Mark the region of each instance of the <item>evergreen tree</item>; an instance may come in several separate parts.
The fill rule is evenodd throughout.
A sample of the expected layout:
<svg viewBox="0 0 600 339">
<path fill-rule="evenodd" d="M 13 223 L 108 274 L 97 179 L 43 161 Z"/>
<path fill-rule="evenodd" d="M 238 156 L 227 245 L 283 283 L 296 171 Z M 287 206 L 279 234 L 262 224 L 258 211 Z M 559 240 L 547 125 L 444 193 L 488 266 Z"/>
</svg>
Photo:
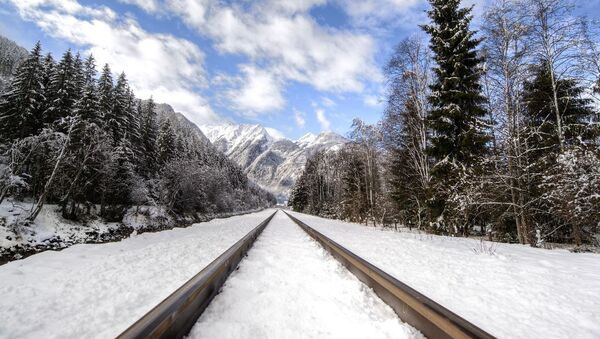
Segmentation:
<svg viewBox="0 0 600 339">
<path fill-rule="evenodd" d="M 428 117 L 428 126 L 433 130 L 428 151 L 436 163 L 432 169 L 433 183 L 435 190 L 431 210 L 433 218 L 442 215 L 444 211 L 448 188 L 456 182 L 459 174 L 458 169 L 464 166 L 468 168 L 474 166 L 477 158 L 485 153 L 487 138 L 481 119 L 487 114 L 482 106 L 485 100 L 481 93 L 479 64 L 483 61 L 477 54 L 477 48 L 481 40 L 474 37 L 475 32 L 469 29 L 472 8 L 459 8 L 460 0 L 429 0 L 433 8 L 427 12 L 433 23 L 422 27 L 431 37 L 430 47 L 434 53 L 434 59 L 437 65 L 434 69 L 435 79 L 431 87 L 432 93 L 429 100 L 433 108 Z"/>
<path fill-rule="evenodd" d="M 308 187 L 305 172 L 303 172 L 299 179 L 296 182 L 291 192 L 288 205 L 291 206 L 294 211 L 301 212 L 305 211 L 308 204 L 308 200 L 309 196 L 308 191 Z"/>
<path fill-rule="evenodd" d="M 128 125 L 131 114 L 131 100 L 130 91 L 125 73 L 121 73 L 114 88 L 112 109 L 111 109 L 106 117 L 108 132 L 111 136 L 114 144 L 118 145 L 128 129 Z"/>
<path fill-rule="evenodd" d="M 135 173 L 132 161 L 134 155 L 129 142 L 128 138 L 122 138 L 119 143 L 114 152 L 114 157 L 113 172 L 111 178 L 110 191 L 108 203 L 112 205 L 127 205 L 130 201 L 130 194 L 131 188 L 135 179 Z"/>
<path fill-rule="evenodd" d="M 73 81 L 75 85 L 76 91 L 75 90 L 76 96 L 76 102 L 80 98 L 82 94 L 86 84 L 86 79 L 85 72 L 86 72 L 84 63 L 79 52 L 77 52 L 73 64 Z"/>
<path fill-rule="evenodd" d="M 557 116 L 554 112 L 552 79 L 547 62 L 543 61 L 536 69 L 534 80 L 525 83 L 525 92 L 526 116 L 529 133 L 533 136 L 530 143 L 536 151 L 537 156 L 544 156 L 550 153 L 557 154 L 560 150 L 560 145 Z M 564 141 L 566 145 L 572 145 L 580 140 L 593 140 L 599 135 L 598 124 L 595 120 L 595 113 L 591 107 L 591 100 L 583 97 L 584 88 L 578 85 L 576 81 L 571 79 L 556 79 L 556 88 Z"/>
<path fill-rule="evenodd" d="M 143 135 L 141 135 L 144 154 L 146 174 L 149 175 L 153 175 L 158 170 L 158 154 L 157 150 L 158 130 L 158 126 L 156 116 L 156 106 L 152 97 L 142 106 L 142 115 L 143 121 L 141 130 Z"/>
<path fill-rule="evenodd" d="M 105 64 L 97 84 L 98 94 L 99 117 L 103 120 L 103 126 L 108 134 L 108 127 L 109 125 L 107 120 L 111 117 L 113 107 L 114 87 L 111 69 L 108 64 Z M 109 134 L 110 138 L 113 136 Z"/>
<path fill-rule="evenodd" d="M 44 97 L 49 98 L 51 97 L 50 90 L 50 85 L 52 77 L 55 71 L 56 65 L 55 61 L 51 53 L 48 53 L 43 60 L 43 68 L 42 81 Z M 42 112 L 45 112 L 50 106 L 51 100 L 44 100 L 41 109 Z"/>
<path fill-rule="evenodd" d="M 41 45 L 38 41 L 25 61 L 19 66 L 7 92 L 0 99 L 0 142 L 15 140 L 15 138 L 23 138 L 35 134 L 41 129 L 42 109 L 45 100 L 43 79 L 44 69 L 41 58 Z"/>
<path fill-rule="evenodd" d="M 165 119 L 162 124 L 160 132 L 158 138 L 158 160 L 160 165 L 163 165 L 175 158 L 176 152 L 176 137 L 174 133 L 173 129 L 169 120 Z"/>
<path fill-rule="evenodd" d="M 85 61 L 84 70 L 82 76 L 82 95 L 76 106 L 76 114 L 81 115 L 81 120 L 91 124 L 92 122 L 98 126 L 102 126 L 102 118 L 100 114 L 100 110 L 98 94 L 98 88 L 96 82 L 96 75 L 95 62 L 93 56 L 90 55 Z"/>
<path fill-rule="evenodd" d="M 44 123 L 51 124 L 62 118 L 70 116 L 75 103 L 79 98 L 80 89 L 77 82 L 78 74 L 81 71 L 75 68 L 81 66 L 81 62 L 76 63 L 70 50 L 67 50 L 56 67 L 51 77 L 48 92 L 49 100 L 48 107 L 44 113 Z"/>
</svg>

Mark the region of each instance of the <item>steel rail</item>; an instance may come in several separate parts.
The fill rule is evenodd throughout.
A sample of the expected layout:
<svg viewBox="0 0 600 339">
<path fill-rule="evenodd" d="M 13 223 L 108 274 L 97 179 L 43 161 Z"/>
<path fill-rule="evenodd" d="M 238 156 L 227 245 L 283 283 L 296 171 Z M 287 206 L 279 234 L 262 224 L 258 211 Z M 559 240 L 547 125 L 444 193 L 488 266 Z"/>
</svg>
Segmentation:
<svg viewBox="0 0 600 339">
<path fill-rule="evenodd" d="M 187 335 L 205 309 L 217 294 L 228 277 L 236 268 L 261 233 L 276 213 L 274 212 L 251 231 L 197 274 L 122 333 L 117 337 L 122 339 L 141 338 L 182 338 Z"/>
<path fill-rule="evenodd" d="M 396 312 L 400 319 L 416 328 L 429 338 L 496 338 L 478 327 L 432 300 L 378 268 L 309 226 L 297 218 L 284 211 L 291 219 L 315 240 L 319 243 L 335 258 L 360 280 L 374 290 L 376 294 Z"/>
</svg>

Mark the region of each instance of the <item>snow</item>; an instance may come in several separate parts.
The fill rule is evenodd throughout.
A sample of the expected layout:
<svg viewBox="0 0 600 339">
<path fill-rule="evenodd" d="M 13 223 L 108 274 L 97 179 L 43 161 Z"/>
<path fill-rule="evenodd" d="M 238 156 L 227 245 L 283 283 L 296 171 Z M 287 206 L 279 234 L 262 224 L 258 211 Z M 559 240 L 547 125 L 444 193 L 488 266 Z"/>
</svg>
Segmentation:
<svg viewBox="0 0 600 339">
<path fill-rule="evenodd" d="M 6 221 L 0 223 L 0 255 L 5 251 L 9 251 L 11 247 L 18 246 L 48 246 L 50 241 L 57 248 L 66 247 L 73 243 L 100 240 L 102 235 L 106 235 L 119 229 L 119 223 L 107 223 L 96 220 L 92 220 L 84 226 L 64 219 L 60 217 L 59 207 L 56 205 L 45 205 L 33 225 L 24 228 L 20 231 L 21 239 L 17 239 L 16 235 L 6 226 L 19 218 L 23 218 L 31 210 L 32 202 L 12 202 L 9 198 L 0 205 L 0 218 Z"/>
<path fill-rule="evenodd" d="M 203 268 L 268 216 L 274 210 L 267 210 L 262 212 L 201 223 L 185 228 L 178 228 L 166 231 L 136 235 L 116 243 L 75 245 L 59 252 L 48 251 L 0 266 L 0 338 L 111 338 L 115 337 Z"/>
<path fill-rule="evenodd" d="M 283 212 L 278 212 L 263 232 L 237 270 L 227 280 L 222 291 L 211 303 L 190 333 L 189 338 L 406 338 L 423 337 L 415 329 L 401 322 L 390 307 L 385 304 L 369 289 L 359 281 L 298 227 Z"/>
<path fill-rule="evenodd" d="M 216 148 L 224 153 L 241 167 L 250 179 L 275 195 L 280 203 L 287 201 L 290 189 L 302 172 L 307 158 L 319 151 L 332 151 L 339 150 L 348 140 L 335 132 L 323 132 L 317 135 L 309 133 L 295 141 L 284 138 L 274 137 L 269 128 L 265 128 L 260 125 L 250 125 L 227 123 L 226 124 L 208 125 L 200 126 L 206 135 Z"/>
<path fill-rule="evenodd" d="M 499 338 L 600 338 L 600 255 L 588 253 L 574 253 L 564 250 L 548 250 L 513 244 L 494 244 L 474 239 L 456 238 L 387 230 L 296 213 L 292 213 L 301 220 L 393 276 Z"/>
</svg>

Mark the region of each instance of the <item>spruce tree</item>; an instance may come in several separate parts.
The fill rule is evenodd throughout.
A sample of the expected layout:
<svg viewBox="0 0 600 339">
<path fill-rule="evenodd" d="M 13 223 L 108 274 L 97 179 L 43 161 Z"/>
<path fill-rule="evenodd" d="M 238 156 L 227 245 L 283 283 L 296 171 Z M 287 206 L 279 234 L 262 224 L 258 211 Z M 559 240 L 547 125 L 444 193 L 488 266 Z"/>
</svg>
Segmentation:
<svg viewBox="0 0 600 339">
<path fill-rule="evenodd" d="M 15 76 L 9 86 L 8 90 L 0 99 L 0 143 L 3 142 L 25 137 L 35 134 L 41 129 L 42 108 L 45 100 L 43 82 L 44 69 L 41 57 L 41 45 L 38 41 L 25 61 L 17 68 Z"/>
<path fill-rule="evenodd" d="M 546 156 L 552 153 L 556 154 L 560 151 L 559 138 L 556 117 L 554 113 L 552 81 L 547 62 L 542 61 L 536 69 L 534 78 L 530 82 L 526 82 L 524 98 L 526 106 L 526 121 L 531 138 L 529 144 L 538 156 Z M 556 88 L 559 100 L 559 109 L 561 113 L 561 123 L 564 133 L 564 141 L 567 146 L 577 143 L 581 140 L 585 141 L 594 140 L 598 135 L 598 127 L 594 120 L 595 113 L 591 107 L 591 99 L 583 97 L 584 88 L 578 85 L 576 81 L 571 79 L 558 79 Z"/>
<path fill-rule="evenodd" d="M 47 99 L 51 97 L 50 92 L 50 85 L 52 77 L 55 71 L 56 65 L 55 61 L 51 53 L 49 53 L 44 57 L 43 62 L 43 70 L 42 81 L 44 97 Z M 41 109 L 42 112 L 45 112 L 50 106 L 51 100 L 44 100 Z"/>
<path fill-rule="evenodd" d="M 483 107 L 485 100 L 481 93 L 480 76 L 480 64 L 482 60 L 476 52 L 481 40 L 473 36 L 477 33 L 469 29 L 472 7 L 460 8 L 460 0 L 430 0 L 432 9 L 427 12 L 433 23 L 422 27 L 431 36 L 430 47 L 434 54 L 434 59 L 437 65 L 434 69 L 435 79 L 431 88 L 432 94 L 429 98 L 432 108 L 427 121 L 429 127 L 432 131 L 431 142 L 427 150 L 436 163 L 432 169 L 435 190 L 431 208 L 432 217 L 437 217 L 443 214 L 448 190 L 457 180 L 460 168 L 473 168 L 479 156 L 485 154 L 488 137 L 485 133 L 484 125 L 482 121 L 486 113 Z"/>
<path fill-rule="evenodd" d="M 108 127 L 109 125 L 107 120 L 110 118 L 113 106 L 114 87 L 111 69 L 108 64 L 105 64 L 102 70 L 102 72 L 98 80 L 97 89 L 98 87 L 98 97 L 99 115 L 102 120 L 103 118 L 103 126 L 105 130 L 111 138 Z"/>
<path fill-rule="evenodd" d="M 79 114 L 82 120 L 89 124 L 93 123 L 98 126 L 102 126 L 102 118 L 100 114 L 98 91 L 96 80 L 96 75 L 95 62 L 93 57 L 91 54 L 86 60 L 83 69 L 81 83 L 82 81 L 82 94 L 76 105 L 76 114 Z"/>
<path fill-rule="evenodd" d="M 70 116 L 75 103 L 79 98 L 79 93 L 80 89 L 77 84 L 78 72 L 76 68 L 81 66 L 81 62 L 77 63 L 70 50 L 66 50 L 61 60 L 56 67 L 50 79 L 49 89 L 47 93 L 49 102 L 48 107 L 44 113 L 44 123 L 51 124 L 62 118 Z"/>
<path fill-rule="evenodd" d="M 142 132 L 142 142 L 144 151 L 145 169 L 147 175 L 152 175 L 157 172 L 158 164 L 157 139 L 158 139 L 158 126 L 156 116 L 156 106 L 152 97 L 142 106 L 142 113 L 143 121 L 141 130 Z"/>
<path fill-rule="evenodd" d="M 124 137 L 127 130 L 131 115 L 131 102 L 130 91 L 125 73 L 121 73 L 114 88 L 112 108 L 108 113 L 106 120 L 108 131 L 112 138 L 115 145 L 119 145 L 122 138 Z"/>
<path fill-rule="evenodd" d="M 171 160 L 175 158 L 176 152 L 176 137 L 170 122 L 168 119 L 165 119 L 162 124 L 158 139 L 158 160 L 160 165 L 164 165 Z"/>
</svg>

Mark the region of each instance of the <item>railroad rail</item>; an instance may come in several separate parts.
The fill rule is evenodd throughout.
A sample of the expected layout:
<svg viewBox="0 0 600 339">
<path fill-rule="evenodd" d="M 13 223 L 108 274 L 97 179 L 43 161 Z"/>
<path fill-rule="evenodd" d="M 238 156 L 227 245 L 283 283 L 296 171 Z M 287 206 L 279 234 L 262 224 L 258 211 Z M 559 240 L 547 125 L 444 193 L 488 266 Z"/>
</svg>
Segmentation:
<svg viewBox="0 0 600 339">
<path fill-rule="evenodd" d="M 394 310 L 400 319 L 419 330 L 428 338 L 495 338 L 495 337 L 437 303 L 373 265 L 309 226 L 297 218 L 288 213 L 284 212 L 289 217 L 333 256 L 361 281 L 373 289 L 376 294 Z"/>
<path fill-rule="evenodd" d="M 276 213 L 274 212 L 251 231 L 178 289 L 117 337 L 122 339 L 145 338 L 182 338 L 187 335 L 202 313 L 217 294 L 229 275 L 236 269 L 239 263 Z"/>
<path fill-rule="evenodd" d="M 386 303 L 390 306 L 403 321 L 414 327 L 429 338 L 494 338 L 493 336 L 371 264 L 287 212 L 283 211 L 286 215 L 341 263 L 360 280 L 372 289 Z M 118 336 L 119 339 L 146 338 L 182 338 L 187 335 L 212 300 L 217 294 L 228 277 L 235 269 L 276 213 L 274 212 L 246 235 L 205 268 Z"/>
</svg>

